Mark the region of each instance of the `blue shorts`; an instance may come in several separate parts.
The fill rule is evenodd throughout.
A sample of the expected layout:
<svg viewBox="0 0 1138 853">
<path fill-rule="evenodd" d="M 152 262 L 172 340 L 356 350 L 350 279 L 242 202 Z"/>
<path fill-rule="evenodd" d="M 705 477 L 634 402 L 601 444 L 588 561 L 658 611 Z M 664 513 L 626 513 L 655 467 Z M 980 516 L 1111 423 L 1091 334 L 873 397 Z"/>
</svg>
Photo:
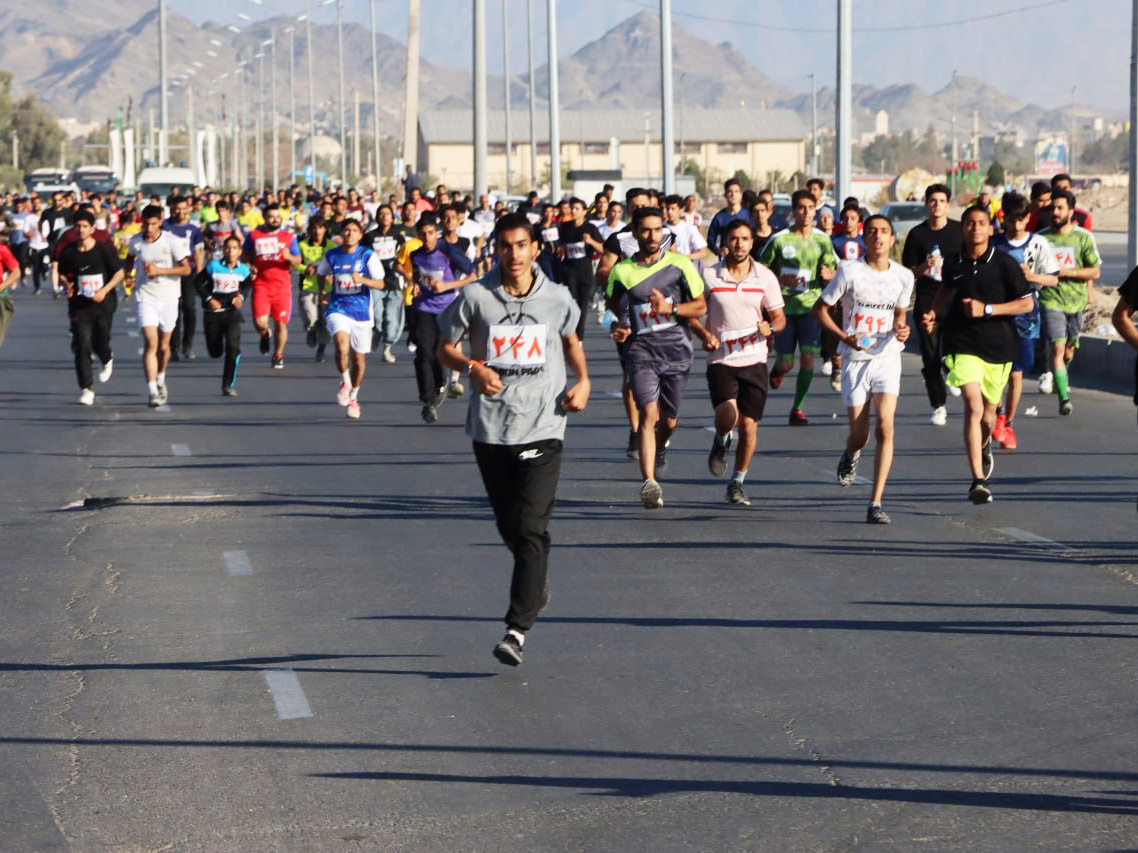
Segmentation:
<svg viewBox="0 0 1138 853">
<path fill-rule="evenodd" d="M 810 313 L 804 314 L 786 314 L 786 325 L 783 330 L 775 336 L 775 346 L 779 359 L 792 359 L 795 351 L 796 346 L 802 353 L 811 353 L 816 355 L 820 353 L 821 327 L 817 319 Z"/>
<path fill-rule="evenodd" d="M 1020 337 L 1018 340 L 1018 353 L 1012 364 L 1012 372 L 1018 372 L 1029 374 L 1032 370 L 1034 366 L 1037 340 L 1032 338 L 1026 338 Z"/>
<path fill-rule="evenodd" d="M 628 382 L 636 404 L 641 407 L 651 403 L 658 403 L 661 417 L 677 417 L 690 369 L 690 363 L 679 365 L 672 364 L 664 365 L 629 360 L 627 364 Z"/>
</svg>

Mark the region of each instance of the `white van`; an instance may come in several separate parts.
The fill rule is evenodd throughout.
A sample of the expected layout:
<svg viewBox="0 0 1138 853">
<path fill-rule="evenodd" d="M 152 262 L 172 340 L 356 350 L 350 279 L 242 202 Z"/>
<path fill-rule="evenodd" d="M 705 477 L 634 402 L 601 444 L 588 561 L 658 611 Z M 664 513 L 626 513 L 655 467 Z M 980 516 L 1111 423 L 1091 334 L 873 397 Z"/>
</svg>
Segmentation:
<svg viewBox="0 0 1138 853">
<path fill-rule="evenodd" d="M 168 167 L 149 167 L 142 170 L 137 179 L 137 188 L 142 192 L 144 199 L 148 200 L 151 195 L 158 195 L 164 202 L 176 186 L 182 196 L 190 196 L 195 185 L 194 171 L 188 168 Z"/>
</svg>

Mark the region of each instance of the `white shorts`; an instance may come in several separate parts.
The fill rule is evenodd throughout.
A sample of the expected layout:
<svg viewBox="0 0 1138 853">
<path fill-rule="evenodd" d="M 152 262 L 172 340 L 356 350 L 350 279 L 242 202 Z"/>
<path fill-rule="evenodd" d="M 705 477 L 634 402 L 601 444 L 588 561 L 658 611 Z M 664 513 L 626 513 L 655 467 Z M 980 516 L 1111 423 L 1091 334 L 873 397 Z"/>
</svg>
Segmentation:
<svg viewBox="0 0 1138 853">
<path fill-rule="evenodd" d="M 136 293 L 137 315 L 138 324 L 140 328 L 157 327 L 163 333 L 173 332 L 178 320 L 179 299 L 164 300 Z"/>
<path fill-rule="evenodd" d="M 372 348 L 372 333 L 373 323 L 369 321 L 357 321 L 339 312 L 326 315 L 326 327 L 329 334 L 334 337 L 338 333 L 345 333 L 349 334 L 351 350 L 358 353 L 369 353 Z"/>
<path fill-rule="evenodd" d="M 899 396 L 902 362 L 900 352 L 862 360 L 853 360 L 848 357 L 843 358 L 841 369 L 841 394 L 844 405 L 848 408 L 864 405 L 872 394 L 883 393 Z"/>
</svg>

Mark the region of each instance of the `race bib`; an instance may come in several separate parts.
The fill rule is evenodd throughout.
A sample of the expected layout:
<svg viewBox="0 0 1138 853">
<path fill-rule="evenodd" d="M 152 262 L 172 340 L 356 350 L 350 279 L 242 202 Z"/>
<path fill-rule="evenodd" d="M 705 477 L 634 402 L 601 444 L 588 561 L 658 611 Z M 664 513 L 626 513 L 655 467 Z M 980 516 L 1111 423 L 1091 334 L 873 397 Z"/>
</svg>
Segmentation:
<svg viewBox="0 0 1138 853">
<path fill-rule="evenodd" d="M 1076 268 L 1075 247 L 1071 246 L 1054 246 L 1055 255 L 1061 267 L 1072 268 Z"/>
<path fill-rule="evenodd" d="M 545 242 L 552 243 L 559 241 L 559 229 L 553 227 L 551 228 L 542 229 L 542 238 Z"/>
<path fill-rule="evenodd" d="M 756 354 L 763 339 L 756 326 L 752 326 L 733 330 L 724 330 L 719 336 L 721 349 L 724 354 L 724 360 L 729 361 Z"/>
<path fill-rule="evenodd" d="M 486 349 L 486 364 L 495 367 L 504 368 L 537 366 L 544 365 L 547 358 L 548 324 L 494 324 L 489 327 Z"/>
<path fill-rule="evenodd" d="M 892 310 L 871 309 L 861 305 L 855 306 L 851 326 L 845 330 L 847 334 L 857 336 L 861 349 L 873 349 L 883 338 L 891 333 L 894 320 L 894 314 Z M 866 335 L 869 339 L 867 346 Z"/>
<path fill-rule="evenodd" d="M 274 237 L 262 237 L 256 239 L 254 243 L 255 252 L 258 258 L 266 260 L 275 260 L 279 258 L 280 254 L 280 242 Z"/>
<path fill-rule="evenodd" d="M 661 315 L 656 312 L 648 302 L 631 307 L 631 312 L 638 334 L 650 334 L 659 332 L 677 325 L 673 314 Z M 666 301 L 671 304 L 672 300 L 669 296 Z"/>
<path fill-rule="evenodd" d="M 336 292 L 339 294 L 355 294 L 360 292 L 364 286 L 363 284 L 358 284 L 354 281 L 352 273 L 338 273 L 335 277 Z"/>
<path fill-rule="evenodd" d="M 98 274 L 81 275 L 77 278 L 78 293 L 87 298 L 94 298 L 96 292 L 103 287 L 105 283 L 102 275 Z"/>
<path fill-rule="evenodd" d="M 381 261 L 391 260 L 395 258 L 397 249 L 395 239 L 388 237 L 376 239 L 373 244 L 373 250 Z"/>
<path fill-rule="evenodd" d="M 797 293 L 801 293 L 810 289 L 811 281 L 809 270 L 797 270 L 788 270 L 780 274 L 780 283 L 783 289 Z"/>
<path fill-rule="evenodd" d="M 234 294 L 239 291 L 242 278 L 235 275 L 215 275 L 213 291 L 216 294 Z"/>
<path fill-rule="evenodd" d="M 845 243 L 844 250 L 844 259 L 849 260 L 854 260 L 859 259 L 861 254 L 860 247 L 856 241 L 850 240 Z"/>
<path fill-rule="evenodd" d="M 582 259 L 586 257 L 586 245 L 583 241 L 578 243 L 569 243 L 565 244 L 566 256 L 569 259 Z"/>
</svg>

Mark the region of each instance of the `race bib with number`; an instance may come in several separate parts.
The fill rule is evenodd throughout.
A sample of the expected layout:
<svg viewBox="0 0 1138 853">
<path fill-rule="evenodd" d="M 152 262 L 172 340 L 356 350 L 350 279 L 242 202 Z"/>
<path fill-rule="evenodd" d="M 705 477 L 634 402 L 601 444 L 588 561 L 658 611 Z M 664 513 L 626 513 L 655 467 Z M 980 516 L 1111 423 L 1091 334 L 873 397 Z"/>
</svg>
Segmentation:
<svg viewBox="0 0 1138 853">
<path fill-rule="evenodd" d="M 494 324 L 489 327 L 486 349 L 486 363 L 491 366 L 501 368 L 541 366 L 545 364 L 547 359 L 548 324 Z"/>
<path fill-rule="evenodd" d="M 650 334 L 659 332 L 677 325 L 673 313 L 665 315 L 658 314 L 652 307 L 650 303 L 645 303 L 630 307 L 636 329 L 638 334 Z M 673 300 L 668 296 L 667 300 L 670 305 Z"/>
<path fill-rule="evenodd" d="M 546 242 L 553 243 L 558 241 L 560 232 L 555 226 L 551 228 L 542 229 L 542 239 Z"/>
<path fill-rule="evenodd" d="M 725 361 L 753 355 L 757 352 L 759 345 L 763 340 L 756 326 L 751 326 L 739 329 L 725 330 L 719 335 L 721 349 L 724 354 Z"/>
<path fill-rule="evenodd" d="M 255 240 L 254 246 L 257 257 L 266 260 L 274 260 L 279 258 L 280 254 L 280 242 L 274 237 L 262 237 Z"/>
<path fill-rule="evenodd" d="M 851 240 L 846 242 L 844 249 L 844 259 L 849 260 L 856 260 L 860 258 L 861 254 L 860 247 L 856 241 Z"/>
<path fill-rule="evenodd" d="M 236 275 L 214 275 L 213 280 L 213 292 L 217 294 L 233 294 L 239 291 L 243 278 Z"/>
<path fill-rule="evenodd" d="M 396 242 L 393 238 L 387 237 L 377 239 L 373 243 L 373 250 L 381 261 L 385 261 L 395 259 L 397 250 Z"/>
<path fill-rule="evenodd" d="M 92 274 L 84 275 L 80 274 L 77 281 L 79 294 L 87 298 L 93 298 L 98 290 L 102 288 L 105 283 L 102 274 Z"/>
<path fill-rule="evenodd" d="M 352 273 L 338 273 L 335 277 L 336 292 L 339 294 L 352 294 L 359 293 L 365 285 L 355 283 Z"/>
<path fill-rule="evenodd" d="M 1061 267 L 1072 268 L 1076 268 L 1075 247 L 1071 246 L 1054 246 L 1055 255 Z"/>
<path fill-rule="evenodd" d="M 576 243 L 569 243 L 565 244 L 566 256 L 569 259 L 582 259 L 586 257 L 586 245 L 583 241 Z"/>
</svg>

